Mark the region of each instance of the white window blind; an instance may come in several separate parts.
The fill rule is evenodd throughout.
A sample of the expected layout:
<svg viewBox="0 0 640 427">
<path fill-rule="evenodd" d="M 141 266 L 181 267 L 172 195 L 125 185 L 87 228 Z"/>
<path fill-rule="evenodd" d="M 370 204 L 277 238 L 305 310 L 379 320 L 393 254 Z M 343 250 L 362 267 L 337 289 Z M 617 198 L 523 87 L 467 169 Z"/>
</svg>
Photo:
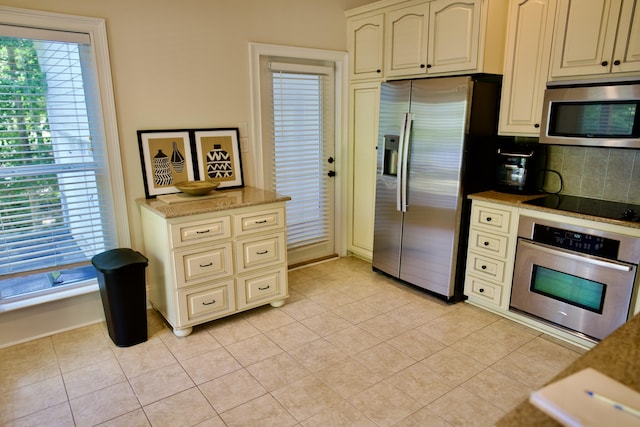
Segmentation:
<svg viewBox="0 0 640 427">
<path fill-rule="evenodd" d="M 287 244 L 290 249 L 327 240 L 332 224 L 328 223 L 328 211 L 334 207 L 329 205 L 327 185 L 333 185 L 327 178 L 329 167 L 325 157 L 325 147 L 327 134 L 332 136 L 333 128 L 327 129 L 327 109 L 326 100 L 332 100 L 333 96 L 331 69 L 325 67 L 271 62 L 270 69 L 272 73 L 273 101 L 273 139 L 272 180 L 276 192 L 292 196 L 287 208 Z"/>
<path fill-rule="evenodd" d="M 68 34 L 38 29 L 26 34 L 24 27 L 16 27 L 19 37 L 6 36 L 10 26 L 2 26 L 0 40 L 0 258 L 0 280 L 15 276 L 87 265 L 93 256 L 117 245 L 109 182 L 104 132 L 102 124 L 94 58 L 88 35 Z M 39 38 L 24 37 L 35 33 Z"/>
</svg>

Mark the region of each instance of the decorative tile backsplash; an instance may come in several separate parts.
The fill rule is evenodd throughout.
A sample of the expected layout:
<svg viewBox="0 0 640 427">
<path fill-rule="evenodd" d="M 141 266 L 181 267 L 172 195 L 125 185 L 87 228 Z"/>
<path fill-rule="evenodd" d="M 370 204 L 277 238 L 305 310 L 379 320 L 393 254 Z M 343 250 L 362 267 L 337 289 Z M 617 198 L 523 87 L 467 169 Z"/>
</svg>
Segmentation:
<svg viewBox="0 0 640 427">
<path fill-rule="evenodd" d="M 640 150 L 592 147 L 557 146 L 551 145 L 548 149 L 547 169 L 558 172 L 562 178 L 562 184 L 557 174 L 547 171 L 544 188 L 548 192 L 559 192 L 563 194 L 610 200 L 635 204 L 640 204 Z"/>
</svg>

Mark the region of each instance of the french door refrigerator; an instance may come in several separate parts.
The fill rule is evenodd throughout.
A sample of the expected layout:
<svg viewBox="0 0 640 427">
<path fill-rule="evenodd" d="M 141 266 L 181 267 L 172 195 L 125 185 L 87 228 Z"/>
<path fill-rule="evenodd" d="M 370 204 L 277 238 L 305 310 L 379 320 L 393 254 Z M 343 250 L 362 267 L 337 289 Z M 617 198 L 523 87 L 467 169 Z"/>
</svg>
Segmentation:
<svg viewBox="0 0 640 427">
<path fill-rule="evenodd" d="M 470 211 L 469 193 L 490 189 L 493 183 L 498 109 L 501 80 L 499 76 L 482 75 L 395 81 L 383 83 L 381 87 L 377 165 L 373 263 L 374 269 L 439 295 L 451 302 L 463 298 L 462 293 Z"/>
</svg>

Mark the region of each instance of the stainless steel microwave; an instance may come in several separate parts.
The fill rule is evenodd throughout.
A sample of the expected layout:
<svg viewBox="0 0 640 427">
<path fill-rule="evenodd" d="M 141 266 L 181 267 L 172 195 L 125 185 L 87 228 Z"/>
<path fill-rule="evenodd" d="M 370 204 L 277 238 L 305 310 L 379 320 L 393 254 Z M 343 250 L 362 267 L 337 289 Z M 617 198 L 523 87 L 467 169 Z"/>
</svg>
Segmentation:
<svg viewBox="0 0 640 427">
<path fill-rule="evenodd" d="M 545 90 L 543 113 L 539 142 L 546 144 L 634 148 L 640 148 L 640 81 L 611 84 L 600 84 L 557 86 L 550 86 Z"/>
</svg>

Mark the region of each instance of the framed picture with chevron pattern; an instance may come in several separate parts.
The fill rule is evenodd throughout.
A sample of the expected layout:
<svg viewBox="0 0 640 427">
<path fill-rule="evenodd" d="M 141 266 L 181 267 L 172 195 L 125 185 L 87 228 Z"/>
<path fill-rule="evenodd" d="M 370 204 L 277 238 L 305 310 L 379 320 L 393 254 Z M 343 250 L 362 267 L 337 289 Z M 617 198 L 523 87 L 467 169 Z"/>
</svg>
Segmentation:
<svg viewBox="0 0 640 427">
<path fill-rule="evenodd" d="M 146 198 L 180 192 L 173 184 L 183 181 L 190 181 L 195 179 L 194 170 L 194 163 L 192 157 L 192 149 L 191 136 L 189 130 L 143 130 L 137 132 L 141 158 Z"/>
<path fill-rule="evenodd" d="M 226 128 L 224 129 L 194 129 L 193 132 L 199 180 L 204 180 L 218 182 L 220 183 L 219 188 L 243 187 L 243 181 L 242 166 L 239 141 L 239 132 L 238 128 Z"/>
</svg>

